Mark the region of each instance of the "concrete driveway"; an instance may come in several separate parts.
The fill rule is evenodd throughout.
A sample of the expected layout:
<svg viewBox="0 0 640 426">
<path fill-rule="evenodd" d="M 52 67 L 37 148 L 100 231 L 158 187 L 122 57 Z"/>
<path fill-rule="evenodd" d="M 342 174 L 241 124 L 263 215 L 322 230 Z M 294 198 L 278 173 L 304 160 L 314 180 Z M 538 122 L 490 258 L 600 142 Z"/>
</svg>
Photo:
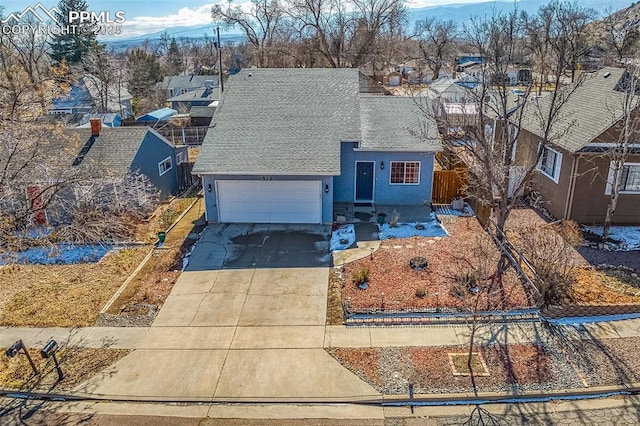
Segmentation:
<svg viewBox="0 0 640 426">
<path fill-rule="evenodd" d="M 330 257 L 328 240 L 330 233 L 329 226 L 259 225 L 217 225 L 209 225 L 193 251 L 188 268 L 181 275 L 145 338 L 140 348 L 80 387 L 79 391 L 101 395 L 152 396 L 160 398 L 202 400 L 254 400 L 291 399 L 318 400 L 365 399 L 380 395 L 374 389 L 344 368 L 324 351 L 327 288 Z"/>
</svg>

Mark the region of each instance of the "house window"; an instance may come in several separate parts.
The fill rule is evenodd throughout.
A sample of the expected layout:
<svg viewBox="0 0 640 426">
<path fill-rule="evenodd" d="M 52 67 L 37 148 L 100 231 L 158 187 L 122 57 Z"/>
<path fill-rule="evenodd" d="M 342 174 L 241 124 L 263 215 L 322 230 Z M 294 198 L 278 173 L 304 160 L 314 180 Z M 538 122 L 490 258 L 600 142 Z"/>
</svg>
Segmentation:
<svg viewBox="0 0 640 426">
<path fill-rule="evenodd" d="M 176 155 L 176 162 L 177 164 L 181 164 L 185 162 L 184 155 L 184 153 L 182 152 L 177 152 Z"/>
<path fill-rule="evenodd" d="M 411 184 L 415 185 L 419 184 L 420 172 L 420 162 L 400 162 L 392 161 L 391 163 L 390 184 Z"/>
<path fill-rule="evenodd" d="M 620 186 L 619 193 L 633 193 L 640 194 L 640 163 L 625 163 L 620 173 Z M 613 161 L 610 167 L 608 183 L 607 182 L 606 192 L 607 196 L 611 194 L 611 182 L 613 179 Z"/>
<path fill-rule="evenodd" d="M 170 170 L 171 170 L 172 166 L 172 161 L 171 157 L 168 157 L 162 161 L 158 164 L 159 171 L 159 175 L 161 176 Z"/>
<path fill-rule="evenodd" d="M 540 171 L 540 172 L 551 179 L 558 184 L 562 162 L 562 154 L 548 147 L 544 147 L 543 150 L 542 155 L 536 169 Z"/>
</svg>

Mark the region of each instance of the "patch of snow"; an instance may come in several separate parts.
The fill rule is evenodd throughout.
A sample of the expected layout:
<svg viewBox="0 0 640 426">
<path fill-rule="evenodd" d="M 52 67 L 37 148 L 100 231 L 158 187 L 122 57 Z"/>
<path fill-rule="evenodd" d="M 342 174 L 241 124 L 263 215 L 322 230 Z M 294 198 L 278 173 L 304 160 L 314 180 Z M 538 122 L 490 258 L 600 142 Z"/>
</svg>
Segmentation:
<svg viewBox="0 0 640 426">
<path fill-rule="evenodd" d="M 640 250 L 640 227 L 636 226 L 610 226 L 610 238 L 623 242 L 627 249 L 621 249 L 620 251 Z M 585 229 L 597 235 L 602 235 L 602 226 L 584 226 Z"/>
<path fill-rule="evenodd" d="M 339 228 L 332 232 L 330 244 L 330 251 L 340 250 L 344 250 L 352 246 L 356 242 L 355 227 L 353 224 L 349 224 L 338 227 Z"/>
<path fill-rule="evenodd" d="M 380 231 L 379 236 L 381 240 L 392 238 L 408 238 L 416 236 L 425 237 L 439 237 L 448 236 L 448 234 L 441 224 L 435 220 L 421 223 L 424 227 L 424 229 L 416 229 L 417 223 L 398 223 L 397 227 L 391 227 L 391 225 L 386 223 L 378 226 Z"/>
<path fill-rule="evenodd" d="M 0 253 L 0 265 L 13 263 L 26 264 L 65 264 L 88 263 L 93 263 L 97 262 L 109 252 L 113 250 L 119 250 L 127 247 L 123 245 L 82 245 L 60 244 L 59 245 L 39 247 L 33 247 L 23 251 L 15 253 Z"/>
</svg>

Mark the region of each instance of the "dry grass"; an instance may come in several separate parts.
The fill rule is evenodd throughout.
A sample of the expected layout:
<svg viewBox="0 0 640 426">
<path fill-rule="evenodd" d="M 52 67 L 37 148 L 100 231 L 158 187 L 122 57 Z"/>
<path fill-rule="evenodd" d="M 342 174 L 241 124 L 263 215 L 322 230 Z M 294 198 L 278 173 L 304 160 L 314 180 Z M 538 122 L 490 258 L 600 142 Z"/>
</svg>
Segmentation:
<svg viewBox="0 0 640 426">
<path fill-rule="evenodd" d="M 640 304 L 640 296 L 636 291 L 638 290 L 630 286 L 610 271 L 598 271 L 594 269 L 579 269 L 577 273 L 577 280 L 572 289 L 572 297 L 575 303 L 579 305 L 636 305 Z"/>
<path fill-rule="evenodd" d="M 56 265 L 14 265 L 0 269 L 3 285 L 2 297 L 0 301 L 0 323 L 5 326 L 69 327 L 92 326 L 100 309 L 133 271 L 144 257 L 148 250 L 145 246 L 121 250 L 107 255 L 97 264 Z"/>
<path fill-rule="evenodd" d="M 0 298 L 0 325 L 11 326 L 56 327 L 81 327 L 94 325 L 99 312 L 111 297 L 134 271 L 150 250 L 151 246 L 140 246 L 108 254 L 98 263 L 63 265 L 11 265 L 0 269 L 0 278 L 5 282 Z M 193 221 L 202 214 L 197 204 L 167 236 L 166 248 L 151 259 L 121 296 L 114 310 L 118 313 L 131 303 L 142 303 L 152 305 L 161 305 L 169 294 L 182 268 L 182 256 L 186 249 L 185 240 L 194 227 Z M 138 238 L 148 242 L 155 242 L 156 233 L 159 229 L 159 214 L 149 222 L 138 225 Z M 193 199 L 176 199 L 171 203 L 176 211 L 183 211 Z"/>
<path fill-rule="evenodd" d="M 118 314 L 127 309 L 128 306 L 140 303 L 159 306 L 163 304 L 172 289 L 182 270 L 182 259 L 189 248 L 196 241 L 197 235 L 193 235 L 193 231 L 199 231 L 204 225 L 202 218 L 202 199 L 171 229 L 167 235 L 163 248 L 155 251 L 154 255 L 136 275 L 110 308 L 108 314 Z"/>
<path fill-rule="evenodd" d="M 499 256 L 498 251 L 475 218 L 448 218 L 444 225 L 450 236 L 441 238 L 416 237 L 405 239 L 392 239 L 383 241 L 379 250 L 372 255 L 346 265 L 344 270 L 345 284 L 342 298 L 350 298 L 350 307 L 355 308 L 371 308 L 382 307 L 382 296 L 383 292 L 385 309 L 398 309 L 412 307 L 445 307 L 459 309 L 468 309 L 470 292 L 464 297 L 458 297 L 452 292 L 465 273 L 476 273 L 483 278 L 479 284 L 487 290 L 480 293 L 480 302 L 478 306 L 479 310 L 509 309 L 529 306 L 526 293 L 512 270 L 503 277 L 502 283 L 491 284 L 490 274 L 495 270 Z M 365 268 L 369 269 L 369 288 L 361 291 L 352 278 Z M 428 269 L 421 271 L 413 270 L 409 265 L 410 259 L 417 256 L 424 257 L 428 262 Z"/>
<path fill-rule="evenodd" d="M 98 372 L 114 363 L 128 354 L 131 350 L 113 349 L 86 349 L 72 348 L 58 350 L 57 356 L 64 374 L 64 379 L 56 384 L 58 378 L 52 358 L 42 359 L 38 349 L 29 349 L 30 354 L 40 373 L 39 375 L 33 376 L 31 368 L 26 358 L 22 352 L 11 360 L 4 356 L 0 357 L 0 388 L 7 389 L 28 390 L 44 392 L 52 390 L 58 391 L 69 391 Z M 1 348 L 3 353 L 7 348 Z"/>
<path fill-rule="evenodd" d="M 342 325 L 344 322 L 344 314 L 341 297 L 342 293 L 342 283 L 340 279 L 339 274 L 335 269 L 331 269 L 329 273 L 328 294 L 327 304 L 326 325 Z"/>
</svg>

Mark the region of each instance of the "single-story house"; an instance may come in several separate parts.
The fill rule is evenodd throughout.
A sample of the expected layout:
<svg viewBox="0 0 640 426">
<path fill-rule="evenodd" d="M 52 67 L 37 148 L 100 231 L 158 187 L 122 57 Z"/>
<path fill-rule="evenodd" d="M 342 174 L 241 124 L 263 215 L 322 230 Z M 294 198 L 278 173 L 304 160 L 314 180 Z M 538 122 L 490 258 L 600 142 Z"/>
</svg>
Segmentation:
<svg viewBox="0 0 640 426">
<path fill-rule="evenodd" d="M 620 135 L 620 121 L 623 117 L 622 102 L 625 96 L 625 84 L 628 80 L 628 75 L 624 69 L 607 67 L 596 72 L 586 74 L 583 83 L 574 90 L 566 105 L 560 111 L 558 120 L 553 130 L 553 144 L 545 148 L 529 186 L 541 197 L 542 205 L 557 219 L 570 219 L 583 224 L 603 224 L 611 191 L 610 177 L 611 161 L 607 153 L 615 148 Z M 620 224 L 640 224 L 640 146 L 635 139 L 630 147 L 630 153 L 623 168 L 622 186 L 613 222 Z M 523 123 L 517 139 L 516 161 L 531 164 L 537 153 L 542 131 L 537 115 L 549 110 L 549 96 L 527 103 L 531 107 L 525 110 Z"/>
<path fill-rule="evenodd" d="M 413 98 L 372 94 L 360 84 L 361 75 L 357 69 L 316 69 L 255 69 L 243 70 L 230 78 L 221 102 L 214 116 L 216 125 L 207 134 L 192 173 L 202 176 L 206 207 L 206 217 L 209 222 L 282 223 L 331 223 L 334 219 L 334 203 L 360 203 L 368 205 L 421 205 L 431 202 L 434 154 L 442 149 L 435 122 L 422 117 Z M 422 123 L 428 131 L 423 139 L 414 136 Z"/>
<path fill-rule="evenodd" d="M 188 161 L 187 146 L 175 146 L 154 130 L 146 127 L 102 127 L 100 120 L 96 118 L 91 123 L 91 127 L 64 129 L 61 133 L 55 132 L 46 137 L 46 141 L 40 149 L 46 150 L 41 156 L 47 163 L 45 167 L 35 173 L 25 189 L 27 194 L 36 202 L 40 195 L 35 195 L 49 192 L 46 188 L 51 187 L 51 177 L 55 176 L 69 184 L 56 197 L 69 201 L 77 198 L 77 191 L 86 191 L 87 177 L 97 178 L 104 186 L 100 191 L 111 191 L 111 185 L 118 185 L 131 174 L 139 174 L 146 177 L 158 192 L 159 198 L 163 199 L 179 190 L 179 181 L 178 164 Z M 65 209 L 53 202 L 46 209 L 38 212 L 36 223 L 42 225 L 50 224 L 55 226 L 68 220 Z M 41 170 L 43 175 L 37 176 Z"/>
</svg>

